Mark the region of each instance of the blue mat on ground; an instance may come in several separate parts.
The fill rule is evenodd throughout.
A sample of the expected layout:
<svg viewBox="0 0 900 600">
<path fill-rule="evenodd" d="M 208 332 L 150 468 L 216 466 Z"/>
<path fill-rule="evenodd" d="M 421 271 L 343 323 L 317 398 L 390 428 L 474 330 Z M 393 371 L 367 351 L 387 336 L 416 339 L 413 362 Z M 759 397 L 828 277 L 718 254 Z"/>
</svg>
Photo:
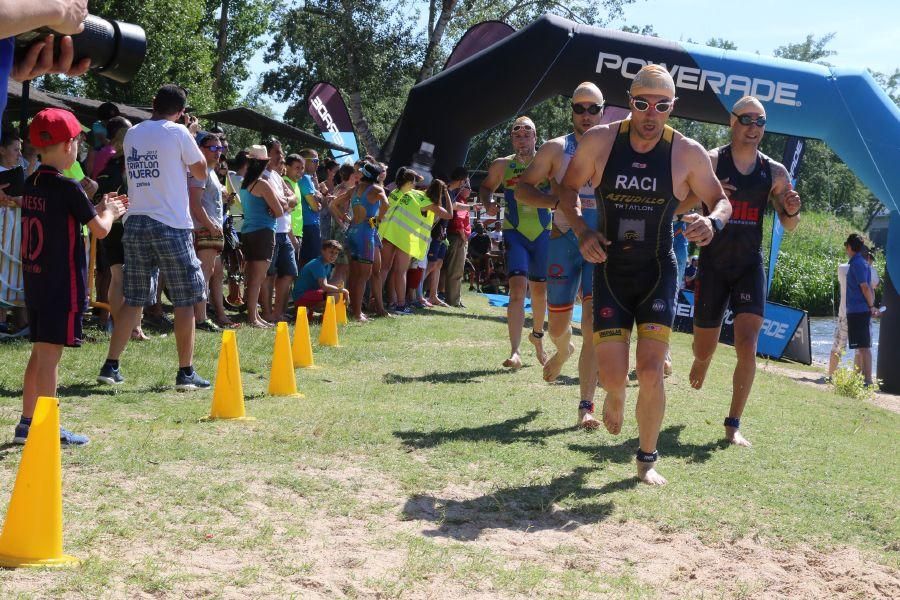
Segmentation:
<svg viewBox="0 0 900 600">
<path fill-rule="evenodd" d="M 504 308 L 508 306 L 509 302 L 509 296 L 496 294 L 481 294 L 486 298 L 491 306 Z M 580 304 L 576 304 L 573 308 L 572 322 L 581 323 L 582 312 L 582 308 Z M 530 298 L 525 298 L 525 310 L 530 312 L 531 306 L 531 302 Z"/>
</svg>

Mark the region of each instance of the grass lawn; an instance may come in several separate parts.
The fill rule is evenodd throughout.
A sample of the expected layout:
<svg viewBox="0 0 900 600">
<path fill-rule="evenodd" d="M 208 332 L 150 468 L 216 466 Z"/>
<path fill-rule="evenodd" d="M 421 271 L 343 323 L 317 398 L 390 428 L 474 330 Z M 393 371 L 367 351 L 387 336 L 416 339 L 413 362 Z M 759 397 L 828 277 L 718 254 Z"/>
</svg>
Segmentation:
<svg viewBox="0 0 900 600">
<path fill-rule="evenodd" d="M 900 415 L 760 372 L 743 423 L 754 449 L 731 448 L 721 441 L 734 363 L 733 349 L 720 347 L 702 392 L 689 388 L 690 338 L 676 333 L 672 344 L 676 373 L 667 380 L 668 405 L 660 443 L 660 471 L 671 482 L 661 490 L 639 485 L 633 477 L 636 442 L 632 387 L 622 435 L 573 430 L 578 394 L 574 359 L 567 364 L 560 384 L 546 385 L 528 344 L 524 351 L 526 367 L 515 373 L 499 367 L 508 350 L 503 312 L 470 294 L 467 311 L 449 309 L 341 328 L 342 348 L 314 348 L 318 370 L 297 370 L 301 400 L 268 397 L 266 391 L 274 332 L 241 329 L 237 334 L 247 409 L 258 421 L 199 423 L 208 412 L 212 392 L 174 393 L 175 353 L 172 336 L 129 345 L 121 364 L 127 382 L 115 390 L 92 383 L 107 349 L 104 341 L 64 353 L 60 376 L 62 425 L 92 437 L 89 447 L 63 450 L 64 547 L 84 562 L 70 571 L 0 571 L 0 597 L 51 597 L 407 597 L 411 598 L 600 597 L 891 597 L 900 595 L 900 526 L 897 509 L 900 467 L 895 455 Z M 10 439 L 20 411 L 21 378 L 30 347 L 23 343 L 0 344 L 0 431 Z M 198 332 L 195 366 L 203 376 L 214 377 L 220 336 Z M 0 447 L 0 511 L 4 511 L 19 461 L 19 447 Z"/>
</svg>

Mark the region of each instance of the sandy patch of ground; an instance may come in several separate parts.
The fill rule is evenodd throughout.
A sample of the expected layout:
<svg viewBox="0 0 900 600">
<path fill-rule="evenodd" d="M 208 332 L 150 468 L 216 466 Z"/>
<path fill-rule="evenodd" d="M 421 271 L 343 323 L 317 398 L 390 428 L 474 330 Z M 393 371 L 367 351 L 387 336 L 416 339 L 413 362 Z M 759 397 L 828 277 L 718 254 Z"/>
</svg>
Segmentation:
<svg viewBox="0 0 900 600">
<path fill-rule="evenodd" d="M 824 382 L 825 371 L 818 373 L 794 369 L 784 365 L 767 362 L 757 364 L 759 370 L 785 376 L 799 383 L 815 387 L 824 392 L 833 392 L 832 386 Z M 885 409 L 895 413 L 900 413 L 900 396 L 883 393 L 875 393 L 870 401 L 874 405 Z"/>
</svg>

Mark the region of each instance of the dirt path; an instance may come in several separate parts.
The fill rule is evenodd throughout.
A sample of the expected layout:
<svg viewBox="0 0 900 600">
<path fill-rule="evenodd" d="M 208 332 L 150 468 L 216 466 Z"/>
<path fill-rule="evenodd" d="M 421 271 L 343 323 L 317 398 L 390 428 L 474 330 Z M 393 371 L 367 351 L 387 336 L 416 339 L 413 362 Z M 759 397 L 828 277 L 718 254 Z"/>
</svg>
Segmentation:
<svg viewBox="0 0 900 600">
<path fill-rule="evenodd" d="M 759 370 L 785 376 L 801 384 L 813 386 L 824 392 L 833 392 L 832 386 L 824 382 L 825 370 L 817 372 L 805 371 L 788 367 L 781 364 L 776 364 L 769 362 L 761 362 L 757 364 Z M 900 396 L 883 393 L 875 393 L 870 401 L 874 405 L 896 413 L 900 413 Z"/>
</svg>

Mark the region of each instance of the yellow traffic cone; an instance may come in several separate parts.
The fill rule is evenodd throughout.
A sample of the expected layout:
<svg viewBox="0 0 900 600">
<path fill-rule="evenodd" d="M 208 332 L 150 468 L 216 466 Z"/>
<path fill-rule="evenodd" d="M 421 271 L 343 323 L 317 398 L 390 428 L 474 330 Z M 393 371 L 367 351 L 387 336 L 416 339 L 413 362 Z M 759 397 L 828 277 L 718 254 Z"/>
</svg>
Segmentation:
<svg viewBox="0 0 900 600">
<path fill-rule="evenodd" d="M 323 321 L 318 343 L 323 346 L 329 346 L 338 347 L 339 345 L 335 305 L 333 296 L 328 295 L 325 310 L 323 317 Z"/>
<path fill-rule="evenodd" d="M 63 554 L 60 433 L 58 399 L 49 397 L 39 397 L 22 456 L 0 539 L 0 567 L 54 567 L 78 564 L 78 558 Z"/>
<path fill-rule="evenodd" d="M 309 328 L 307 312 L 306 307 L 302 306 L 297 309 L 292 351 L 293 362 L 294 368 L 318 368 L 314 363 Z"/>
<path fill-rule="evenodd" d="M 347 309 L 345 301 L 343 294 L 339 294 L 336 306 L 336 320 L 339 325 L 346 325 L 348 322 L 347 313 Z"/>
<path fill-rule="evenodd" d="M 287 323 L 280 321 L 277 325 L 268 392 L 272 396 L 280 396 L 303 397 L 297 390 L 291 347 Z"/>
<path fill-rule="evenodd" d="M 222 343 L 218 363 L 217 373 L 211 407 L 209 416 L 201 420 L 205 421 L 219 419 L 242 420 L 256 420 L 246 415 L 235 332 L 231 330 L 225 330 L 222 336 Z"/>
</svg>

